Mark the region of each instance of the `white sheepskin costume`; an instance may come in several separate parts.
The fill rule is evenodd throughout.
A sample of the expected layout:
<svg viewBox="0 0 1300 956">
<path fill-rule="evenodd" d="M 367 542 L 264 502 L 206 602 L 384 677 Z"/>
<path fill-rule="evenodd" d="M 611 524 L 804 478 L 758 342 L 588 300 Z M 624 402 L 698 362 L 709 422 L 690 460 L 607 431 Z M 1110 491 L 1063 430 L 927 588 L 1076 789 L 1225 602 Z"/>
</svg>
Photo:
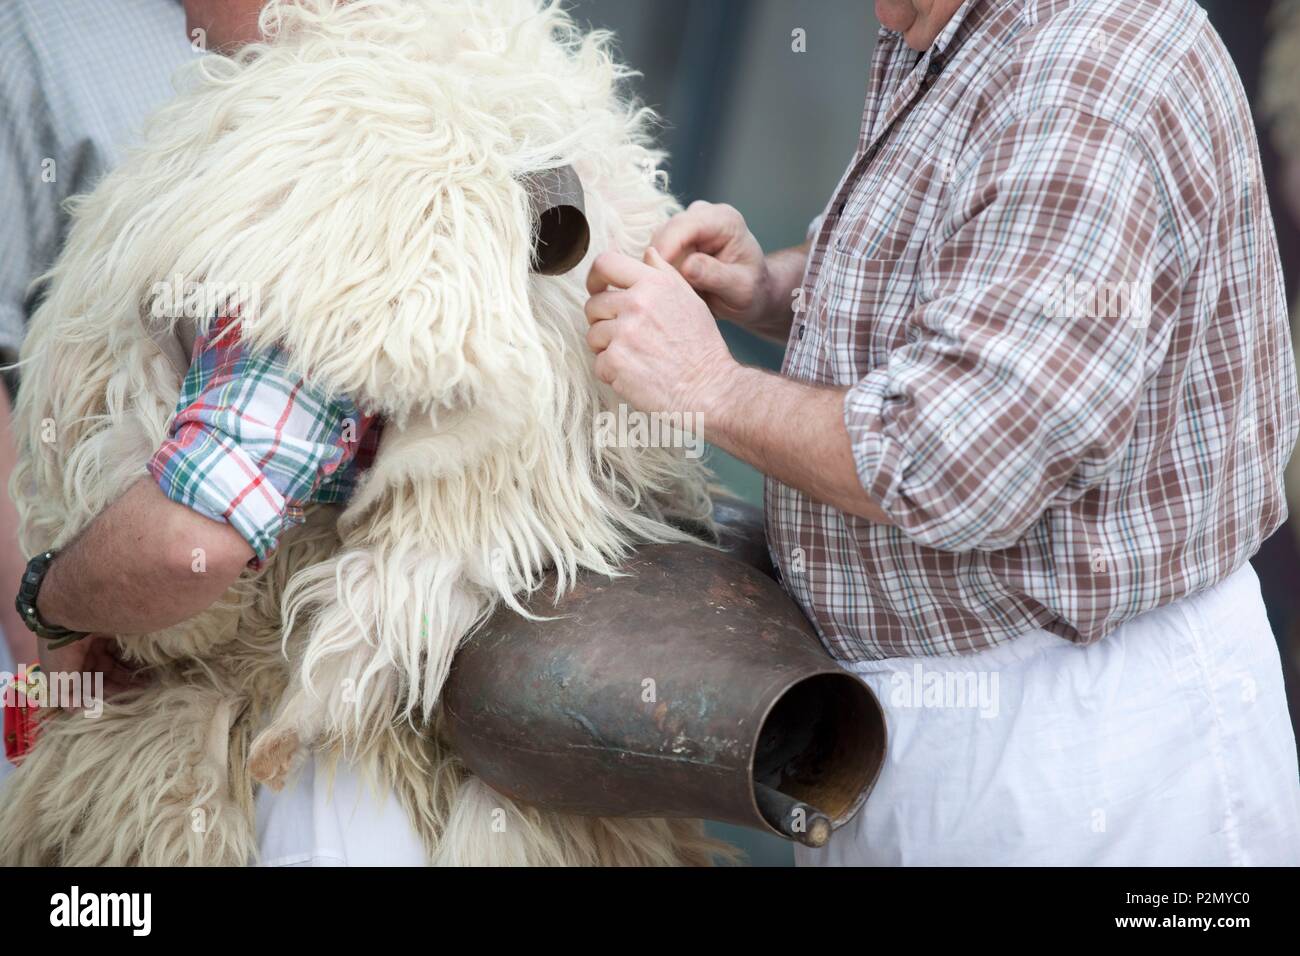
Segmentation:
<svg viewBox="0 0 1300 956">
<path fill-rule="evenodd" d="M 259 573 L 248 572 L 218 605 L 168 631 L 120 639 L 125 655 L 152 666 L 155 682 L 107 706 L 100 720 L 54 715 L 12 781 L 0 810 L 0 864 L 243 864 L 255 861 L 254 783 L 281 786 L 304 753 L 356 761 L 379 787 L 394 788 L 436 864 L 704 864 L 719 850 L 694 821 L 569 818 L 513 804 L 475 779 L 438 736 L 439 695 L 457 646 L 500 604 L 515 605 L 553 569 L 564 587 L 582 569 L 612 574 L 636 542 L 684 539 L 673 523 L 710 521 L 705 471 L 676 449 L 598 448 L 592 423 L 617 400 L 594 376 L 585 343 L 584 282 L 592 256 L 611 247 L 638 256 L 676 206 L 653 172 L 660 157 L 648 146 L 648 116 L 621 92 L 626 72 L 612 60 L 607 34 L 581 32 L 559 7 L 530 0 L 272 0 L 262 15 L 266 39 L 232 58 L 204 57 L 187 77 L 183 93 L 152 119 L 144 145 L 75 207 L 73 228 L 25 347 L 16 421 L 20 458 L 13 481 L 27 553 L 64 545 L 143 474 L 177 404 L 181 378 L 148 329 L 161 283 L 253 289 L 240 333 L 254 349 L 282 343 L 310 382 L 385 418 L 379 455 L 346 509 L 314 507 Z M 586 260 L 564 277 L 532 275 L 528 175 L 568 163 L 581 175 L 593 240 Z"/>
</svg>

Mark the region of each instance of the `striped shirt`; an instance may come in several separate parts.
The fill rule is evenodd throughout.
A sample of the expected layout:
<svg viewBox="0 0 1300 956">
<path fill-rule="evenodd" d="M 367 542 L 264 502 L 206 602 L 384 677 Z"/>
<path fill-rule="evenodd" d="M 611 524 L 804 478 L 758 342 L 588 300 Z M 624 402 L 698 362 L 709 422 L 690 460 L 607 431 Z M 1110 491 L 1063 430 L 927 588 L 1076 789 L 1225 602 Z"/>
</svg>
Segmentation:
<svg viewBox="0 0 1300 956">
<path fill-rule="evenodd" d="M 102 175 L 116 165 L 152 110 L 173 95 L 172 73 L 196 56 L 186 36 L 184 11 L 179 0 L 3 0 L 0 4 L 0 221 L 0 363 L 16 360 L 27 323 L 39 303 L 39 290 L 29 289 L 30 282 L 52 264 L 62 246 L 69 222 L 61 204 L 69 197 L 92 188 Z"/>
<path fill-rule="evenodd" d="M 836 657 L 857 660 L 972 652 L 1041 628 L 1074 642 L 1094 642 L 1128 619 L 1219 582 L 1246 561 L 1286 516 L 1281 479 L 1300 421 L 1280 264 L 1249 106 L 1232 64 L 1202 11 L 1189 0 L 967 0 L 929 50 L 920 56 L 889 30 L 879 35 L 857 151 L 823 215 L 818 218 L 783 371 L 794 379 L 848 389 L 843 413 L 861 483 L 890 521 L 880 525 L 828 508 L 773 480 L 766 486 L 770 546 L 784 581 Z"/>
</svg>

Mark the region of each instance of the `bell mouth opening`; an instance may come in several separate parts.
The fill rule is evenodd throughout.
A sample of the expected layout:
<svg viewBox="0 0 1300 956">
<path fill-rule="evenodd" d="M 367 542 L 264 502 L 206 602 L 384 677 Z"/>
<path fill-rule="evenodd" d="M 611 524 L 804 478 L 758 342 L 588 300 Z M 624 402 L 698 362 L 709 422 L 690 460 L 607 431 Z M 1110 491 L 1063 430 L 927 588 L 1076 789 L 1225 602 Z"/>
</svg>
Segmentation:
<svg viewBox="0 0 1300 956">
<path fill-rule="evenodd" d="M 532 268 L 534 272 L 547 276 L 555 276 L 567 273 L 579 264 L 586 254 L 590 240 L 589 226 L 582 210 L 572 205 L 557 205 L 544 210 L 539 214 L 532 256 Z"/>
<path fill-rule="evenodd" d="M 822 673 L 795 683 L 771 706 L 762 724 L 752 769 L 752 780 L 756 806 L 762 819 L 780 835 L 812 847 L 824 845 L 831 831 L 851 819 L 866 799 L 883 765 L 886 746 L 886 727 L 883 713 L 871 690 L 848 673 Z"/>
</svg>

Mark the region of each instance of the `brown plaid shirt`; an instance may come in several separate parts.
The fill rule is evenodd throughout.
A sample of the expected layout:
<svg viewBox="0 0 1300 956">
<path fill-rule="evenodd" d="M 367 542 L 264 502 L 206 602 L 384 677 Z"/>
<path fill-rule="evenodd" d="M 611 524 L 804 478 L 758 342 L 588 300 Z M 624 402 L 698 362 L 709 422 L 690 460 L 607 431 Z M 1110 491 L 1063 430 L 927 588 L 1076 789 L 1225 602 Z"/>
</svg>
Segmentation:
<svg viewBox="0 0 1300 956">
<path fill-rule="evenodd" d="M 841 660 L 950 654 L 982 649 L 1041 627 L 1078 643 L 1095 641 L 1131 617 L 1217 583 L 1247 560 L 1285 517 L 1282 470 L 1295 442 L 1300 414 L 1280 266 L 1249 106 L 1232 63 L 1201 9 L 1189 0 L 968 0 L 927 53 L 918 56 L 896 33 L 880 32 L 857 152 L 823 216 L 818 219 L 783 372 L 796 380 L 849 388 L 844 410 L 860 481 L 892 522 L 880 525 L 838 512 L 772 480 L 766 487 L 770 544 L 786 585 Z"/>
</svg>

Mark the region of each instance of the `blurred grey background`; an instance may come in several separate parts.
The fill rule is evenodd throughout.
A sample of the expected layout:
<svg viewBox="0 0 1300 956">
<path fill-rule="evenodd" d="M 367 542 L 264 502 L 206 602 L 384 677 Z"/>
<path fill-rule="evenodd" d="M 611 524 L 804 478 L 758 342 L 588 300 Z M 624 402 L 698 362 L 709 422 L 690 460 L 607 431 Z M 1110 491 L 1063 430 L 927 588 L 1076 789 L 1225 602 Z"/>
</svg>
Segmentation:
<svg viewBox="0 0 1300 956">
<path fill-rule="evenodd" d="M 659 113 L 664 123 L 660 143 L 668 150 L 670 187 L 684 205 L 696 199 L 729 203 L 741 211 L 764 248 L 771 250 L 802 243 L 808 223 L 821 211 L 853 154 L 865 96 L 870 60 L 878 25 L 867 0 L 705 0 L 580 0 L 567 5 L 581 22 L 615 31 L 622 60 L 643 73 L 635 85 L 640 98 Z M 751 500 L 761 502 L 762 482 L 755 471 L 716 451 L 711 461 L 724 482 Z M 738 357 L 750 363 L 778 367 L 782 349 L 726 326 L 725 331 Z M 794 51 L 794 31 L 803 30 L 804 52 Z"/>
<path fill-rule="evenodd" d="M 866 90 L 870 60 L 878 28 L 870 3 L 863 0 L 706 0 L 581 0 L 568 5 L 581 22 L 615 31 L 622 60 L 641 72 L 637 94 L 663 117 L 661 144 L 668 150 L 670 187 L 684 205 L 696 199 L 730 203 L 742 212 L 765 250 L 802 243 L 808 223 L 820 213 L 854 152 Z M 733 827 L 717 827 L 719 833 L 742 847 L 752 865 L 791 865 L 793 853 L 785 842 Z M 742 497 L 761 504 L 762 480 L 754 470 L 715 450 L 710 460 L 719 477 Z M 723 328 L 738 358 L 748 363 L 779 367 L 782 350 L 728 326 Z M 794 51 L 796 30 L 803 30 L 804 53 Z"/>
</svg>

